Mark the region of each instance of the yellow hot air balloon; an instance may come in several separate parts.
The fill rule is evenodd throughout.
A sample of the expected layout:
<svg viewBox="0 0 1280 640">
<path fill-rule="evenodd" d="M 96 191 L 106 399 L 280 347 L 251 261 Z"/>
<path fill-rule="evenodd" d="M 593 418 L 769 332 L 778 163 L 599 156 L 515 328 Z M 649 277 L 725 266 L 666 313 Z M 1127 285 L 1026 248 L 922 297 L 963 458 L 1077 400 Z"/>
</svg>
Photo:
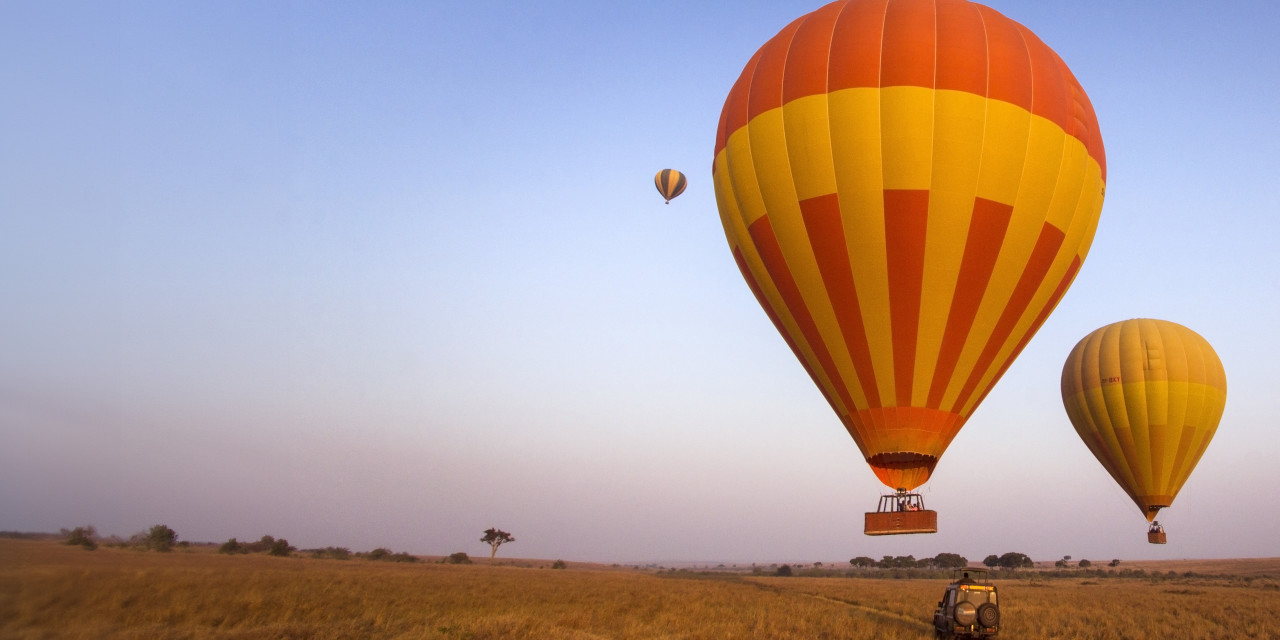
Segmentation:
<svg viewBox="0 0 1280 640">
<path fill-rule="evenodd" d="M 926 482 L 947 446 L 1065 293 L 1089 251 L 1102 206 L 1106 174 L 1102 140 L 1089 98 L 1061 59 L 1029 30 L 989 8 L 962 0 L 841 0 L 796 19 L 755 53 L 730 91 L 720 119 L 713 169 L 716 198 L 731 252 L 752 292 L 841 420 L 878 478 L 891 489 L 910 490 Z"/>
<path fill-rule="evenodd" d="M 1217 428 L 1225 406 L 1226 378 L 1223 366 L 1212 346 L 1196 332 L 1173 322 L 1150 319 L 1132 319 L 1104 326 L 1079 341 L 1065 362 L 1061 382 L 1063 402 L 1072 424 L 1092 453 L 1152 523 L 1160 509 L 1170 506 L 1206 449 Z M 1155 523 L 1150 530 L 1150 541 L 1164 543 L 1164 531 Z"/>
<path fill-rule="evenodd" d="M 687 185 L 687 180 L 685 175 L 678 171 L 673 169 L 662 169 L 655 176 L 655 185 L 658 191 L 664 198 L 667 205 L 673 199 L 681 194 L 685 189 Z"/>
</svg>

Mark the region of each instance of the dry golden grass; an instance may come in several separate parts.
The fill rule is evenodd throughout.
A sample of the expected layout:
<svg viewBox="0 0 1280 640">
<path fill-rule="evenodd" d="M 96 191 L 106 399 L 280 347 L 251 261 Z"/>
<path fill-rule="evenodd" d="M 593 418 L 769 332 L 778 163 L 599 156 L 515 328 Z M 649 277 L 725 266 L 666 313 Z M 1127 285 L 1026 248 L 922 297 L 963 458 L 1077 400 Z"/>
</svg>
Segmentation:
<svg viewBox="0 0 1280 640">
<path fill-rule="evenodd" d="M 109 638 L 255 639 L 414 638 L 520 639 L 887 638 L 931 638 L 930 615 L 946 581 L 833 578 L 787 578 L 585 569 L 557 570 L 509 566 L 414 564 L 219 555 L 205 549 L 159 553 L 103 548 L 92 552 L 55 543 L 0 539 L 0 639 Z M 1098 578 L 1000 582 L 1005 638 L 1267 638 L 1280 636 L 1274 613 L 1280 606 L 1280 591 L 1272 580 Z"/>
<path fill-rule="evenodd" d="M 1280 558 L 1258 558 L 1256 559 L 1198 559 L 1147 561 L 1125 561 L 1120 564 L 1119 568 L 1142 569 L 1149 572 L 1156 571 L 1166 572 L 1171 571 L 1179 573 L 1192 572 L 1200 574 L 1217 574 L 1235 576 L 1271 576 L 1280 578 Z"/>
</svg>

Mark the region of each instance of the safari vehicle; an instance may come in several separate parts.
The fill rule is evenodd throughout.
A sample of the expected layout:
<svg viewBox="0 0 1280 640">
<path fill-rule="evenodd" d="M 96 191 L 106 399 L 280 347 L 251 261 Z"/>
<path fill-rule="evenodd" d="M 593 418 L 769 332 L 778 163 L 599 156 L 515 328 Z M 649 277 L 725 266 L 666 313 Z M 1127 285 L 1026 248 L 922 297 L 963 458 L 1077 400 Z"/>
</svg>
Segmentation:
<svg viewBox="0 0 1280 640">
<path fill-rule="evenodd" d="M 948 585 L 934 613 L 935 637 L 940 639 L 963 638 L 981 638 L 998 634 L 1000 622 L 1000 614 L 996 587 L 990 584 L 986 570 L 967 568 L 953 571 L 953 582 Z"/>
</svg>

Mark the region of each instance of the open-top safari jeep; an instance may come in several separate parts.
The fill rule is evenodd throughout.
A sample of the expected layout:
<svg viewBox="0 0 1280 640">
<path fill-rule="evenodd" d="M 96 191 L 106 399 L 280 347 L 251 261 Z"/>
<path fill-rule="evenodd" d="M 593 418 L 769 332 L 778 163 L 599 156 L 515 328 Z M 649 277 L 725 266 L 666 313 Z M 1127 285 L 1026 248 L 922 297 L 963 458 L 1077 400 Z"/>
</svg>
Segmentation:
<svg viewBox="0 0 1280 640">
<path fill-rule="evenodd" d="M 948 585 L 934 613 L 935 638 L 980 638 L 997 634 L 1000 626 L 1000 614 L 996 587 L 989 582 L 986 569 L 955 569 L 952 582 Z"/>
</svg>

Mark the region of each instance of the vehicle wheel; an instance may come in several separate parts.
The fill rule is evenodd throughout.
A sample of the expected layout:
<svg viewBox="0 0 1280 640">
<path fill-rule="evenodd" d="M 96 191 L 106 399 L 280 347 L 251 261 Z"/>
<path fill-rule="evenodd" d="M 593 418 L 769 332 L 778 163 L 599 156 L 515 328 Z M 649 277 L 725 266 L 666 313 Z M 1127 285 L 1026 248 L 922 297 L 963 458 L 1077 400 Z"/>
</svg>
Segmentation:
<svg viewBox="0 0 1280 640">
<path fill-rule="evenodd" d="M 976 615 L 978 623 L 984 627 L 995 627 L 999 624 L 1000 616 L 999 610 L 997 606 L 990 603 L 981 605 L 977 610 Z"/>
<path fill-rule="evenodd" d="M 973 624 L 976 619 L 976 609 L 972 602 L 960 602 L 955 606 L 953 615 L 956 622 L 962 626 L 966 627 Z"/>
</svg>

